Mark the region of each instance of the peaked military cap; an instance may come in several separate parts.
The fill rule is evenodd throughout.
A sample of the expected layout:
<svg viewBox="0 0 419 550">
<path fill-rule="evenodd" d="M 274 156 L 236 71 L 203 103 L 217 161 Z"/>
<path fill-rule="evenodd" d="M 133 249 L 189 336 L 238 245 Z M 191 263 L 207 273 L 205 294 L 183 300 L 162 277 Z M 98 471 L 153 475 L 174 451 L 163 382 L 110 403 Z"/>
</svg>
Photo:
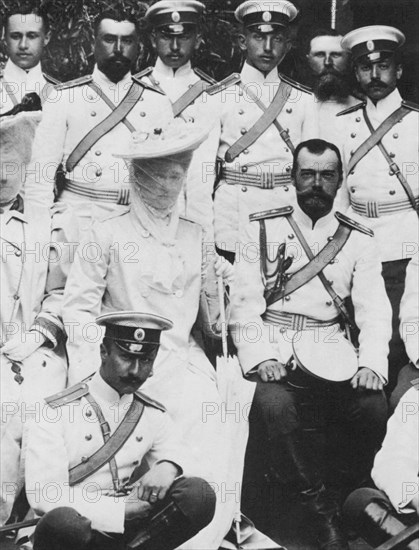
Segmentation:
<svg viewBox="0 0 419 550">
<path fill-rule="evenodd" d="M 196 28 L 199 24 L 200 20 L 205 8 L 204 4 L 196 0 L 160 0 L 147 9 L 145 16 L 146 19 L 152 27 L 170 35 L 178 35 Z"/>
<path fill-rule="evenodd" d="M 287 27 L 291 21 L 295 19 L 299 11 L 295 5 L 286 0 L 266 1 L 252 0 L 248 0 L 238 6 L 235 12 L 235 18 L 247 28 L 251 28 L 260 32 L 265 33 L 272 32 L 279 27 Z"/>
<path fill-rule="evenodd" d="M 393 53 L 404 44 L 405 40 L 404 34 L 396 28 L 390 26 L 380 25 L 373 25 L 359 28 L 347 33 L 343 38 L 341 42 L 343 48 L 351 51 L 354 61 L 365 56 L 368 61 L 373 62 L 378 62 L 389 55 Z"/>
<path fill-rule="evenodd" d="M 174 325 L 171 321 L 158 315 L 151 314 L 132 311 L 120 311 L 106 314 L 99 316 L 96 320 L 97 324 L 105 327 L 105 336 L 111 339 L 124 351 L 133 355 L 145 355 L 155 350 L 160 344 L 160 336 L 162 331 L 171 329 Z"/>
</svg>

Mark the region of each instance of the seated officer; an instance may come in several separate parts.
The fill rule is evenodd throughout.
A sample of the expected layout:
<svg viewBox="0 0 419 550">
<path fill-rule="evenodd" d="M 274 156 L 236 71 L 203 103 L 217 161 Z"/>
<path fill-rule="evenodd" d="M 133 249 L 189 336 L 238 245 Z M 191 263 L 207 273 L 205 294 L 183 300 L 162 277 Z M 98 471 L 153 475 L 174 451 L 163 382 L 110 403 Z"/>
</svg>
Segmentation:
<svg viewBox="0 0 419 550">
<path fill-rule="evenodd" d="M 364 488 L 356 490 L 347 500 L 344 506 L 344 511 L 346 518 L 352 526 L 367 542 L 375 547 L 403 531 L 406 527 L 418 521 L 419 505 L 419 485 L 418 472 L 419 450 L 419 402 L 418 398 L 419 380 L 402 397 L 394 413 L 390 418 L 387 427 L 387 433 L 382 446 L 376 456 L 372 473 L 372 478 L 377 488 Z M 411 550 L 418 550 L 418 536 L 409 545 L 402 547 Z"/>
<path fill-rule="evenodd" d="M 382 389 L 386 379 L 391 312 L 381 275 L 381 267 L 371 232 L 355 221 L 334 211 L 333 203 L 342 179 L 341 157 L 336 145 L 316 139 L 300 143 L 296 148 L 292 173 L 298 204 L 295 208 L 285 207 L 251 215 L 247 230 L 242 236 L 241 253 L 236 268 L 236 280 L 232 296 L 231 328 L 244 374 L 257 385 L 250 415 L 250 438 L 257 437 L 255 419 L 259 418 L 267 437 L 274 468 L 280 473 L 283 460 L 291 465 L 300 493 L 317 527 L 319 548 L 323 550 L 345 550 L 349 547 L 339 526 L 340 499 L 347 486 L 357 485 L 369 474 L 375 450 L 385 436 L 386 402 Z M 300 405 L 309 391 L 317 407 L 326 409 L 327 479 L 323 478 L 302 432 Z M 360 330 L 358 357 L 342 331 L 340 322 L 353 323 L 342 301 L 350 295 L 354 304 L 356 322 Z M 293 371 L 285 367 L 292 362 L 299 366 Z"/>
<path fill-rule="evenodd" d="M 183 477 L 186 460 L 185 449 L 177 435 L 174 424 L 162 406 L 137 390 L 152 374 L 154 361 L 158 352 L 161 332 L 173 328 L 171 321 L 156 315 L 134 312 L 115 312 L 100 316 L 96 322 L 105 328 L 105 337 L 102 346 L 102 363 L 99 371 L 89 379 L 49 398 L 40 420 L 31 430 L 28 443 L 26 485 L 29 502 L 36 512 L 43 516 L 34 533 L 34 550 L 119 549 L 124 542 L 130 548 L 173 549 L 190 538 L 211 521 L 215 506 L 215 496 L 208 484 L 202 479 Z M 138 474 L 136 468 L 144 458 L 150 468 L 144 475 Z"/>
</svg>

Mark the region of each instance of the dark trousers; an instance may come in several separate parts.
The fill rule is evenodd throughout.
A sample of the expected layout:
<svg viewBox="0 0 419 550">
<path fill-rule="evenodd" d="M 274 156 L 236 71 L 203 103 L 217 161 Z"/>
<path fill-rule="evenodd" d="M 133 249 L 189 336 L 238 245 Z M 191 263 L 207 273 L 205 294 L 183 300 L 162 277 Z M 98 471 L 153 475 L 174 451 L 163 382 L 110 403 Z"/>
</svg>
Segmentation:
<svg viewBox="0 0 419 550">
<path fill-rule="evenodd" d="M 389 379 L 386 388 L 386 393 L 388 397 L 391 393 L 396 385 L 399 372 L 409 361 L 400 333 L 400 321 L 399 317 L 400 307 L 400 303 L 405 287 L 406 269 L 410 259 L 402 259 L 393 261 L 385 262 L 382 265 L 382 272 L 385 284 L 386 291 L 392 307 L 392 337 L 390 341 L 389 362 Z"/>
<path fill-rule="evenodd" d="M 215 513 L 215 496 L 214 492 L 207 482 L 199 478 L 180 478 L 174 482 L 165 500 L 156 505 L 151 515 L 147 519 L 131 520 L 125 524 L 125 531 L 123 535 L 100 533 L 92 529 L 89 520 L 81 516 L 75 517 L 74 510 L 70 508 L 57 508 L 46 514 L 37 525 L 34 536 L 34 550 L 124 550 L 127 546 L 138 534 L 142 534 L 142 542 L 133 548 L 144 550 L 171 550 L 188 540 L 209 524 Z"/>
<path fill-rule="evenodd" d="M 274 467 L 280 476 L 283 464 L 281 460 L 281 439 L 294 435 L 299 438 L 306 438 L 306 434 L 302 432 L 302 422 L 306 413 L 302 406 L 309 396 L 314 408 L 310 414 L 325 417 L 325 470 L 329 473 L 326 480 L 331 484 L 345 484 L 353 488 L 369 478 L 374 456 L 385 435 L 387 415 L 387 406 L 385 397 L 383 392 L 355 390 L 349 384 L 322 384 L 311 391 L 302 390 L 285 383 L 263 383 L 256 373 L 248 378 L 257 382 L 254 398 L 249 417 L 250 430 L 249 438 L 260 436 L 259 430 L 263 430 L 267 439 Z M 315 460 L 309 447 L 305 450 L 309 460 Z"/>
</svg>

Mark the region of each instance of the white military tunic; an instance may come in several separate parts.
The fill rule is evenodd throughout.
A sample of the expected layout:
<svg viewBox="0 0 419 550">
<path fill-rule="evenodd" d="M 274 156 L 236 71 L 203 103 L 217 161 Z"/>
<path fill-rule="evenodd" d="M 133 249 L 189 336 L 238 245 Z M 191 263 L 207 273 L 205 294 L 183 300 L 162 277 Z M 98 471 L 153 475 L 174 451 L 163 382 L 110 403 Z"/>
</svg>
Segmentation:
<svg viewBox="0 0 419 550">
<path fill-rule="evenodd" d="M 78 464 L 98 450 L 104 443 L 99 421 L 94 411 L 86 399 L 82 398 L 55 409 L 45 405 L 38 420 L 31 425 L 28 440 L 26 472 L 26 488 L 30 505 L 36 513 L 42 515 L 57 507 L 64 506 L 72 507 L 91 520 L 93 529 L 114 533 L 124 533 L 125 497 L 115 495 L 109 464 L 105 465 L 82 482 L 69 487 L 69 469 Z M 126 484 L 135 468 L 145 456 L 150 467 L 158 461 L 167 460 L 176 464 L 185 471 L 186 454 L 177 430 L 168 414 L 156 407 L 145 404 L 143 415 L 133 432 L 115 456 L 120 484 Z M 121 396 L 97 373 L 89 383 L 89 392 L 100 407 L 112 434 L 121 423 L 134 399 L 132 394 Z"/>
<path fill-rule="evenodd" d="M 250 213 L 291 204 L 296 200 L 293 185 L 279 186 L 271 190 L 247 186 L 226 184 L 222 179 L 214 198 L 215 224 L 215 238 L 219 247 L 235 252 L 238 244 L 240 231 L 247 224 Z M 245 63 L 240 75 L 244 90 L 237 85 L 228 88 L 219 94 L 222 105 L 221 123 L 222 129 L 218 157 L 223 160 L 228 149 L 262 117 L 263 113 L 250 94 L 256 95 L 267 107 L 272 102 L 281 80 L 276 67 L 265 77 L 260 71 Z M 248 175 L 266 173 L 290 176 L 292 164 L 292 153 L 280 136 L 276 127 L 272 124 L 248 149 L 244 151 L 231 163 L 226 163 L 226 168 Z M 278 117 L 280 124 L 289 131 L 290 139 L 295 146 L 305 138 L 312 137 L 313 127 L 313 101 L 309 93 L 293 88 L 292 93 Z"/>
<path fill-rule="evenodd" d="M 411 259 L 407 267 L 406 274 L 405 288 L 400 305 L 400 333 L 406 349 L 407 354 L 412 364 L 419 368 L 419 253 L 416 253 Z"/>
<path fill-rule="evenodd" d="M 351 296 L 355 309 L 355 319 L 360 332 L 359 366 L 368 367 L 385 379 L 387 378 L 387 364 L 388 344 L 391 333 L 391 310 L 381 275 L 381 267 L 373 238 L 354 229 L 343 248 L 332 263 L 323 270 L 327 279 L 333 282 L 333 288 L 342 299 Z M 291 330 L 281 331 L 275 326 L 261 319 L 267 308 L 264 294 L 265 286 L 261 276 L 259 234 L 259 221 L 250 222 L 242 236 L 240 255 L 236 263 L 236 280 L 232 296 L 231 328 L 242 368 L 245 374 L 264 360 L 275 359 L 286 365 L 292 354 L 292 338 L 295 332 Z M 316 277 L 283 299 L 269 306 L 269 310 L 303 315 L 322 321 L 328 321 L 337 317 L 339 312 L 319 278 Z M 286 245 L 285 256 L 293 256 L 293 262 L 287 273 L 294 273 L 308 263 L 308 259 L 289 223 L 283 216 L 265 220 L 269 257 L 273 260 L 281 243 Z M 314 254 L 318 253 L 327 243 L 329 237 L 333 236 L 339 224 L 332 212 L 317 221 L 313 229 L 311 220 L 297 205 L 293 216 Z M 339 325 L 328 327 L 331 337 Z"/>
<path fill-rule="evenodd" d="M 408 201 L 408 197 L 401 184 L 395 175 L 390 175 L 389 165 L 376 145 L 357 165 L 351 174 L 346 174 L 346 182 L 342 188 L 340 209 L 354 202 L 369 203 L 382 203 Z M 363 217 L 363 223 L 374 230 L 382 262 L 408 258 L 418 250 L 418 216 L 410 205 L 409 209 L 375 217 Z M 410 186 L 415 197 L 419 197 L 419 112 L 411 111 L 382 138 L 382 143 L 399 167 Z M 336 118 L 345 137 L 344 158 L 346 167 L 352 154 L 371 134 L 364 120 L 362 108 Z M 368 97 L 366 109 L 373 127 L 377 128 L 387 117 L 401 106 L 402 99 L 397 89 L 374 105 Z M 347 213 L 351 218 L 354 210 L 350 207 Z"/>
<path fill-rule="evenodd" d="M 215 178 L 214 166 L 217 152 L 220 134 L 220 104 L 217 96 L 210 97 L 204 92 L 190 105 L 184 110 L 180 116 L 191 117 L 196 120 L 197 118 L 212 128 L 209 136 L 194 153 L 191 164 L 188 170 L 187 180 L 184 188 L 179 197 L 179 210 L 180 214 L 197 223 L 202 224 L 206 234 L 205 238 L 210 242 L 214 240 L 214 231 L 213 227 L 214 219 L 212 196 Z M 189 62 L 175 71 L 166 65 L 158 58 L 152 72 L 152 80 L 145 78 L 151 85 L 154 81 L 166 94 L 173 104 L 191 87 L 201 79 L 193 70 Z"/>
<path fill-rule="evenodd" d="M 86 83 L 78 86 L 55 90 L 44 108 L 43 117 L 36 134 L 31 162 L 28 167 L 25 188 L 25 197 L 28 202 L 37 205 L 52 205 L 56 170 L 61 162 L 65 165 L 68 157 L 85 135 L 109 115 L 112 111 L 91 87 Z M 127 142 L 131 131 L 121 122 L 105 135 L 92 147 L 66 177 L 89 192 L 114 191 L 127 192 L 129 188 L 129 172 L 124 161 L 113 156 L 117 144 Z M 172 118 L 171 104 L 163 94 L 145 88 L 141 98 L 126 117 L 137 131 L 151 132 Z M 61 201 L 73 205 L 77 216 L 83 220 L 82 229 L 93 219 L 125 208 L 120 204 L 101 201 L 64 190 L 60 197 Z M 133 81 L 129 73 L 118 83 L 112 83 L 96 66 L 92 74 L 93 80 L 116 106 L 121 102 L 127 93 Z"/>
</svg>

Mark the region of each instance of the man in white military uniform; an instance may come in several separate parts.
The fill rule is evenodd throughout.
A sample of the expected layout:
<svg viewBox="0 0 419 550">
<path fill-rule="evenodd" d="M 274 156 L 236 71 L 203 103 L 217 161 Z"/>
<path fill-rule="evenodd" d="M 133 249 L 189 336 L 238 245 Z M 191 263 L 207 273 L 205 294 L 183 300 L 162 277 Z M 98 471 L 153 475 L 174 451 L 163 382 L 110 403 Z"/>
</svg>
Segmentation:
<svg viewBox="0 0 419 550">
<path fill-rule="evenodd" d="M 152 373 L 159 346 L 161 332 L 172 328 L 172 322 L 161 316 L 136 312 L 114 312 L 100 317 L 97 322 L 106 327 L 100 370 L 89 380 L 46 399 L 47 403 L 40 420 L 31 427 L 27 455 L 26 487 L 29 500 L 36 513 L 43 516 L 34 533 L 34 550 L 54 550 L 59 546 L 62 550 L 136 549 L 172 550 L 192 536 L 210 522 L 214 513 L 215 493 L 203 479 L 183 477 L 188 471 L 188 450 L 165 409 L 138 390 Z M 138 467 L 144 458 L 150 469 L 142 476 Z M 60 496 L 52 498 L 52 491 L 58 491 Z M 50 420 L 59 411 L 59 419 Z"/>
<path fill-rule="evenodd" d="M 419 106 L 403 101 L 397 89 L 397 82 L 403 73 L 398 48 L 404 43 L 405 37 L 397 28 L 383 26 L 372 26 L 354 30 L 344 37 L 342 43 L 344 48 L 352 51 L 355 67 L 355 74 L 362 91 L 366 96 L 366 101 L 341 113 L 339 126 L 345 135 L 344 158 L 346 169 L 346 181 L 342 195 L 342 207 L 349 206 L 349 216 L 354 212 L 362 216 L 366 224 L 374 231 L 383 265 L 383 274 L 387 292 L 393 308 L 393 334 L 390 346 L 388 391 L 392 390 L 396 384 L 398 372 L 408 361 L 399 333 L 399 304 L 403 293 L 406 267 L 410 257 L 418 250 L 418 212 L 419 180 L 417 167 L 419 162 L 419 138 L 418 134 Z"/>
<path fill-rule="evenodd" d="M 381 448 L 375 458 L 372 474 L 372 478 L 377 488 L 367 488 L 359 489 L 350 495 L 344 506 L 344 512 L 353 529 L 359 533 L 366 541 L 374 547 L 382 544 L 390 538 L 401 533 L 409 525 L 417 524 L 419 511 L 419 479 L 418 475 L 419 457 L 419 380 L 416 381 L 401 398 L 394 413 L 388 421 L 387 432 Z M 419 537 L 417 531 L 414 539 L 408 544 L 401 546 L 409 550 L 417 550 Z"/>
<path fill-rule="evenodd" d="M 270 452 L 277 470 L 280 456 L 292 465 L 300 493 L 318 527 L 319 549 L 338 550 L 349 548 L 339 527 L 339 501 L 334 499 L 329 489 L 337 489 L 338 493 L 369 476 L 374 452 L 385 434 L 386 404 L 382 388 L 387 376 L 387 359 L 391 312 L 381 276 L 381 267 L 371 232 L 353 220 L 334 212 L 333 202 L 342 180 L 342 165 L 338 147 L 322 140 L 316 139 L 300 143 L 296 149 L 292 175 L 299 205 L 253 214 L 241 242 L 241 253 L 236 264 L 236 282 L 232 295 L 231 328 L 244 374 L 257 385 L 250 415 L 250 439 L 254 430 L 259 430 L 254 420 L 259 418 L 268 437 Z M 317 407 L 330 407 L 326 427 L 329 450 L 327 454 L 328 478 L 325 482 L 321 477 L 302 433 L 300 406 L 306 384 L 297 371 L 287 374 L 286 366 L 291 357 L 306 371 L 313 368 L 318 383 L 310 386 Z M 359 359 L 344 337 L 339 324 L 341 315 L 348 321 L 348 314 L 341 301 L 348 296 L 352 297 L 357 325 L 360 329 Z M 334 357 L 327 376 L 328 357 Z M 347 372 L 349 363 L 354 366 Z"/>
<path fill-rule="evenodd" d="M 130 16 L 119 11 L 102 12 L 96 22 L 95 55 L 96 65 L 92 74 L 59 86 L 56 90 L 58 100 L 45 104 L 42 121 L 36 135 L 31 163 L 28 168 L 25 195 L 29 202 L 36 205 L 49 205 L 53 203 L 56 171 L 62 162 L 65 173 L 65 182 L 58 191 L 58 200 L 73 205 L 84 229 L 91 220 L 114 211 L 123 211 L 129 202 L 129 174 L 124 161 L 111 156 L 117 144 L 125 141 L 132 131 L 143 131 L 149 134 L 154 129 L 158 130 L 172 115 L 170 102 L 162 94 L 130 74 L 130 69 L 138 54 L 138 33 L 135 21 L 131 20 Z"/>
<path fill-rule="evenodd" d="M 160 0 L 151 6 L 144 17 L 152 29 L 150 39 L 157 56 L 156 65 L 147 69 L 142 73 L 147 82 L 163 91 L 170 98 L 175 116 L 197 118 L 214 121 L 214 128 L 210 133 L 207 140 L 195 151 L 188 173 L 186 184 L 179 197 L 180 214 L 203 226 L 206 234 L 205 238 L 210 242 L 214 242 L 214 220 L 212 195 L 215 177 L 213 168 L 217 154 L 220 132 L 218 97 L 209 97 L 205 91 L 215 81 L 200 70 L 192 67 L 191 62 L 202 41 L 200 24 L 205 5 L 195 0 L 176 1 L 172 0 Z"/>
<path fill-rule="evenodd" d="M 250 212 L 292 203 L 295 199 L 290 177 L 293 149 L 302 140 L 309 125 L 308 111 L 312 110 L 312 99 L 309 90 L 278 73 L 278 66 L 291 47 L 288 25 L 297 16 L 298 10 L 292 3 L 284 0 L 268 2 L 250 0 L 240 4 L 235 13 L 236 19 L 244 26 L 239 38 L 239 45 L 246 57 L 241 73 L 231 76 L 214 88 L 213 93 L 220 93 L 222 108 L 221 122 L 222 126 L 220 144 L 218 151 L 218 179 L 214 201 L 216 245 L 233 262 L 240 229 L 247 223 Z"/>
<path fill-rule="evenodd" d="M 32 92 L 36 93 L 44 102 L 53 85 L 59 82 L 42 71 L 41 60 L 44 49 L 50 39 L 49 21 L 45 12 L 31 8 L 25 9 L 21 7 L 7 13 L 5 20 L 5 39 L 9 56 L 5 66 L 0 72 L 0 114 L 4 115 L 20 103 L 25 95 Z"/>
<path fill-rule="evenodd" d="M 66 335 L 62 319 L 62 300 L 72 254 L 71 241 L 77 240 L 77 232 L 73 231 L 75 224 L 69 213 L 62 207 L 34 209 L 27 205 L 18 194 L 24 177 L 25 163 L 30 160 L 31 146 L 39 113 L 21 114 L 1 119 L 0 128 L 1 163 L 0 212 L 1 275 L 0 343 L 0 384 L 2 408 L 0 418 L 1 439 L 0 490 L 0 524 L 7 520 L 15 498 L 23 485 L 20 461 L 23 432 L 27 422 L 44 396 L 64 388 L 67 380 L 67 363 L 65 345 Z"/>
</svg>

